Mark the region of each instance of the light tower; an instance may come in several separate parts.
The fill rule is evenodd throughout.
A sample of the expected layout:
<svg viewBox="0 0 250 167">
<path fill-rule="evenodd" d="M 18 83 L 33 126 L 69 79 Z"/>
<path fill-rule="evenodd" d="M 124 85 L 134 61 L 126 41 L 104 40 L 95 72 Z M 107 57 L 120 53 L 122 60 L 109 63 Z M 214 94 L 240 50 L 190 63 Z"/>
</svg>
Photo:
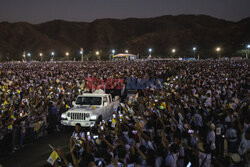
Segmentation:
<svg viewBox="0 0 250 167">
<path fill-rule="evenodd" d="M 246 59 L 248 59 L 249 50 L 250 48 L 250 44 L 247 45 L 247 46 Z"/>
<path fill-rule="evenodd" d="M 39 53 L 39 55 L 41 59 L 42 62 L 43 53 Z"/>
<path fill-rule="evenodd" d="M 176 52 L 176 49 L 172 49 L 172 50 L 173 58 Z"/>
<path fill-rule="evenodd" d="M 149 58 L 151 58 L 152 48 L 149 48 L 148 50 L 149 54 Z"/>
<path fill-rule="evenodd" d="M 80 48 L 81 60 L 83 63 L 83 48 Z"/>
<path fill-rule="evenodd" d="M 65 54 L 67 58 L 68 61 L 69 59 L 69 52 L 66 52 Z"/>
<path fill-rule="evenodd" d="M 219 47 L 217 47 L 216 50 L 218 58 L 220 59 L 221 55 L 220 56 L 221 48 Z"/>
<path fill-rule="evenodd" d="M 23 55 L 23 62 L 27 61 L 26 60 L 26 52 L 24 50 L 22 57 Z"/>
<path fill-rule="evenodd" d="M 96 51 L 96 55 L 100 61 L 100 52 L 98 51 Z"/>
<path fill-rule="evenodd" d="M 52 51 L 51 54 L 51 61 L 54 61 L 55 52 Z"/>
</svg>

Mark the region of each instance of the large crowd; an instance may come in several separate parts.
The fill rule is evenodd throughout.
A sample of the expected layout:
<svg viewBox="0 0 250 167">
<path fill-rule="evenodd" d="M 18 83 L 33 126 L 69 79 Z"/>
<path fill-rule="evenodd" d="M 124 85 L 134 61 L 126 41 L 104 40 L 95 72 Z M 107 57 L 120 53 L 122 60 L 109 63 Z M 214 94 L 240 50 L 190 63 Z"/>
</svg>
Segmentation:
<svg viewBox="0 0 250 167">
<path fill-rule="evenodd" d="M 143 78 L 162 78 L 161 90 L 151 86 L 137 92 L 133 98 L 125 99 L 120 107 L 114 110 L 114 115 L 112 119 L 104 121 L 88 131 L 82 131 L 78 123 L 69 143 L 70 149 L 68 153 L 56 148 L 59 158 L 53 166 L 105 166 L 109 167 L 116 166 L 143 166 L 170 167 L 199 166 L 203 167 L 216 166 L 240 166 L 249 165 L 250 153 L 250 125 L 248 77 L 249 61 L 239 61 L 201 60 L 203 61 L 132 61 L 104 62 L 65 62 L 23 63 L 13 62 L 0 64 L 0 110 L 0 128 L 1 154 L 5 154 L 5 150 L 14 151 L 21 148 L 28 139 L 36 139 L 44 133 L 52 133 L 58 129 L 58 117 L 72 106 L 72 101 L 80 94 L 87 91 L 86 83 L 86 78 L 91 77 L 105 80 L 109 78 L 124 79 L 128 77 Z"/>
</svg>

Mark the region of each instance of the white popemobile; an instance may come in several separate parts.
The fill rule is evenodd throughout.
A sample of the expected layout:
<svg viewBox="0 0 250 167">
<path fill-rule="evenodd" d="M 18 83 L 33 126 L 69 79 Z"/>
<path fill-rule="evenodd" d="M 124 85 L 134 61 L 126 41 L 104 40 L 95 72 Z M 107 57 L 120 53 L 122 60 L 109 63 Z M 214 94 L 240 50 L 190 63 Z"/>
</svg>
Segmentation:
<svg viewBox="0 0 250 167">
<path fill-rule="evenodd" d="M 73 107 L 71 108 L 66 112 L 61 114 L 61 124 L 65 126 L 75 126 L 75 124 L 80 123 L 82 127 L 91 127 L 103 120 L 107 120 L 111 118 L 114 110 L 114 108 L 118 108 L 119 104 L 119 100 L 117 100 L 113 101 L 112 98 L 111 94 L 106 94 L 102 91 L 97 91 L 94 93 L 85 93 L 77 97 L 76 101 L 73 101 Z"/>
</svg>

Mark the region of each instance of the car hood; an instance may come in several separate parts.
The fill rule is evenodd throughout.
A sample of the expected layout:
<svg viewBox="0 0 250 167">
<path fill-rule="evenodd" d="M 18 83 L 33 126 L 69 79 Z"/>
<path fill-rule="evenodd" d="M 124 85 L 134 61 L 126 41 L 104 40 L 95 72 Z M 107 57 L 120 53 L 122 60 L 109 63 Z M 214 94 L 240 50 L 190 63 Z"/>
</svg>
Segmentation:
<svg viewBox="0 0 250 167">
<path fill-rule="evenodd" d="M 69 109 L 68 112 L 87 112 L 94 113 L 98 112 L 99 109 L 100 111 L 101 107 L 93 106 L 74 106 L 74 107 Z"/>
</svg>

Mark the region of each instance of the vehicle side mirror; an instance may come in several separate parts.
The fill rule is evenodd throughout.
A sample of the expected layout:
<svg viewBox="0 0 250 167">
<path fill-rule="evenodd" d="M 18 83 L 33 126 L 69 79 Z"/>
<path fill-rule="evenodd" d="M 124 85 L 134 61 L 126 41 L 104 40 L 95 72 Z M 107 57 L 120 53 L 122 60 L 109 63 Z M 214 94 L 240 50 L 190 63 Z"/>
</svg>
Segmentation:
<svg viewBox="0 0 250 167">
<path fill-rule="evenodd" d="M 76 106 L 76 104 L 74 100 L 72 103 L 73 106 Z"/>
<path fill-rule="evenodd" d="M 104 106 L 108 106 L 108 102 L 104 102 Z"/>
</svg>

